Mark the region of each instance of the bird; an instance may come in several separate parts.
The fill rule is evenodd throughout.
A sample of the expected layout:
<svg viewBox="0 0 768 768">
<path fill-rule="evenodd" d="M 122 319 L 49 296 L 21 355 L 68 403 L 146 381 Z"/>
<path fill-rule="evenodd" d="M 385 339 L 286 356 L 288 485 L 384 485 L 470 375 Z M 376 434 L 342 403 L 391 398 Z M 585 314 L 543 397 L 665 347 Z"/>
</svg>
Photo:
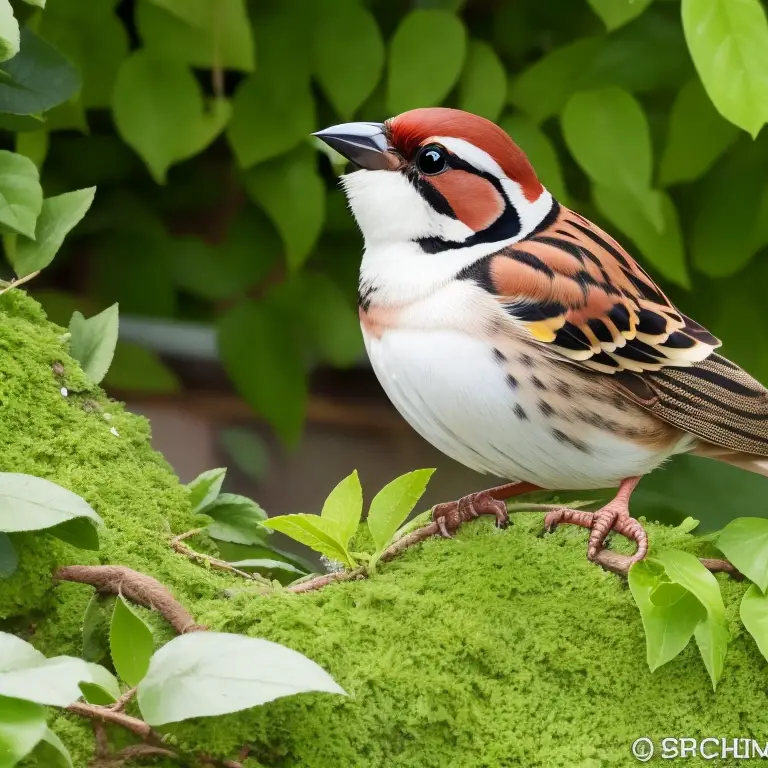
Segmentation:
<svg viewBox="0 0 768 768">
<path fill-rule="evenodd" d="M 557 201 L 541 182 L 524 152 L 502 128 L 485 118 L 456 109 L 429 107 L 410 110 L 382 122 L 355 122 L 332 126 L 313 134 L 353 164 L 340 181 L 364 242 L 358 293 L 359 316 L 367 354 L 382 388 L 410 426 L 441 452 L 473 470 L 508 480 L 506 484 L 434 506 L 432 516 L 443 536 L 452 536 L 461 524 L 483 514 L 492 515 L 500 528 L 508 525 L 507 499 L 535 490 L 618 489 L 614 498 L 595 512 L 557 506 L 544 517 L 547 531 L 567 523 L 590 529 L 586 556 L 594 561 L 612 530 L 636 543 L 632 563 L 648 555 L 648 536 L 642 524 L 630 514 L 630 496 L 640 480 L 674 455 L 685 453 L 716 459 L 768 477 L 768 389 L 717 351 L 721 340 L 677 308 L 623 245 L 593 222 Z"/>
</svg>

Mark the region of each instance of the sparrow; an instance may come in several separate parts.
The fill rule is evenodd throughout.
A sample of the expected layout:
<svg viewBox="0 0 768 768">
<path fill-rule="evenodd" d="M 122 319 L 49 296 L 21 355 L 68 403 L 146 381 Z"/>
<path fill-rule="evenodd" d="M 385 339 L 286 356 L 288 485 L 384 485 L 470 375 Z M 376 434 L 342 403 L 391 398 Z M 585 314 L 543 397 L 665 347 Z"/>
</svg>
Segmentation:
<svg viewBox="0 0 768 768">
<path fill-rule="evenodd" d="M 372 368 L 391 401 L 413 428 L 436 448 L 472 470 L 508 479 L 510 483 L 434 507 L 433 517 L 443 535 L 449 536 L 461 523 L 482 514 L 492 514 L 502 528 L 508 521 L 505 499 L 537 489 L 580 490 L 619 487 L 615 498 L 595 513 L 559 507 L 545 517 L 548 531 L 563 522 L 590 528 L 587 557 L 594 560 L 612 529 L 637 543 L 632 560 L 641 560 L 649 551 L 646 530 L 629 512 L 629 499 L 639 480 L 676 454 L 689 453 L 719 460 L 768 477 L 768 390 L 738 366 L 716 352 L 721 341 L 675 307 L 649 275 L 615 239 L 586 218 L 560 204 L 541 183 L 526 156 L 505 131 L 485 118 L 448 108 L 418 108 L 380 123 L 356 122 L 333 126 L 314 134 L 357 167 L 341 183 L 364 240 L 358 298 L 361 327 Z"/>
</svg>

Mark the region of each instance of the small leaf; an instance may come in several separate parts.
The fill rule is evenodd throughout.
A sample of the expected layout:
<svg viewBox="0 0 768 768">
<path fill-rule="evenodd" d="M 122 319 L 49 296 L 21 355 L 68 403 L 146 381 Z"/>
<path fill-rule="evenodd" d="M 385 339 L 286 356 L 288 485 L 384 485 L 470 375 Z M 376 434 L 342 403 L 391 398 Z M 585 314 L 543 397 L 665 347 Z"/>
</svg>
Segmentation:
<svg viewBox="0 0 768 768">
<path fill-rule="evenodd" d="M 307 398 L 307 383 L 299 346 L 294 343 L 286 343 L 286 322 L 264 302 L 247 301 L 238 305 L 225 314 L 219 322 L 218 340 L 221 357 L 226 370 L 240 393 L 251 406 L 272 424 L 279 436 L 289 444 L 295 444 L 301 432 Z M 253 360 L 258 360 L 258 365 L 254 365 Z"/>
<path fill-rule="evenodd" d="M 48 534 L 77 548 L 86 550 L 97 551 L 100 549 L 100 543 L 98 530 L 88 518 L 80 517 L 59 524 L 46 530 Z"/>
<path fill-rule="evenodd" d="M 9 532 L 25 531 L 46 529 L 75 518 L 87 518 L 97 525 L 101 525 L 102 521 L 86 501 L 70 491 L 48 480 L 18 473 L 0 473 L 0 531 Z"/>
<path fill-rule="evenodd" d="M 362 103 L 371 95 L 381 76 L 385 57 L 384 44 L 375 17 L 356 0 L 316 0 L 315 5 L 316 20 L 313 37 L 314 71 L 320 84 L 337 113 L 345 120 L 349 120 Z"/>
<path fill-rule="evenodd" d="M 466 30 L 458 17 L 448 11 L 416 9 L 406 15 L 396 29 L 390 44 L 388 80 L 388 109 L 391 114 L 397 114 L 414 108 L 440 105 L 456 83 L 463 67 L 466 49 Z"/>
<path fill-rule="evenodd" d="M 152 632 L 145 622 L 135 613 L 121 595 L 116 601 L 110 631 L 110 644 L 113 664 L 120 678 L 131 687 L 136 686 L 146 675 L 154 649 Z"/>
<path fill-rule="evenodd" d="M 95 193 L 95 186 L 47 198 L 43 202 L 41 212 L 36 223 L 34 240 L 19 235 L 12 255 L 8 254 L 18 277 L 23 277 L 49 265 L 61 246 L 65 237 L 81 220 L 92 204 Z"/>
<path fill-rule="evenodd" d="M 720 113 L 728 120 L 756 137 L 761 127 L 768 119 L 768 24 L 764 9 L 758 0 L 682 0 L 682 19 L 686 40 L 694 63 L 709 96 Z"/>
<path fill-rule="evenodd" d="M 55 106 L 66 102 L 77 93 L 81 86 L 81 82 L 77 69 L 57 50 L 25 27 L 21 31 L 21 47 L 18 54 L 4 63 L 0 72 L 0 113 L 9 113 L 13 115 L 39 115 Z"/>
<path fill-rule="evenodd" d="M 567 205 L 569 199 L 562 173 L 560 160 L 552 143 L 546 134 L 529 118 L 523 115 L 513 115 L 503 119 L 499 124 L 513 139 L 524 152 L 535 169 L 537 176 L 553 196 L 561 203 Z"/>
<path fill-rule="evenodd" d="M 662 571 L 647 561 L 640 561 L 631 567 L 628 578 L 631 592 L 640 612 L 646 637 L 647 655 L 647 662 L 651 672 L 675 658 L 688 644 L 697 626 L 707 616 L 704 608 L 695 596 L 681 586 L 661 581 Z M 655 593 L 658 603 L 651 598 Z M 667 600 L 661 599 L 665 591 Z M 656 592 L 663 588 L 662 593 Z"/>
<path fill-rule="evenodd" d="M 225 100 L 215 99 L 207 111 L 199 84 L 192 73 L 185 65 L 140 50 L 133 53 L 123 62 L 117 77 L 113 94 L 113 112 L 116 125 L 121 137 L 143 158 L 156 182 L 162 184 L 171 165 L 197 154 L 210 144 L 225 127 L 230 117 L 230 104 Z"/>
<path fill-rule="evenodd" d="M 329 558 L 353 567 L 353 561 L 346 549 L 346 543 L 343 539 L 338 524 L 330 520 L 324 520 L 317 515 L 299 514 L 293 514 L 274 517 L 264 522 L 263 526 L 280 532 L 322 554 Z"/>
<path fill-rule="evenodd" d="M 693 228 L 691 248 L 693 262 L 698 269 L 711 277 L 723 277 L 734 274 L 744 268 L 756 253 L 754 237 L 760 211 L 762 192 L 765 182 L 765 171 L 758 165 L 745 165 L 741 163 L 721 163 L 706 177 Z"/>
<path fill-rule="evenodd" d="M 588 0 L 589 4 L 595 12 L 603 21 L 609 31 L 613 30 L 627 23 L 642 14 L 653 0 Z"/>
<path fill-rule="evenodd" d="M 298 568 L 288 562 L 265 558 L 259 558 L 230 562 L 231 565 L 241 570 L 255 570 L 264 575 L 272 575 L 276 572 L 292 575 L 296 577 L 306 575 L 307 571 Z"/>
<path fill-rule="evenodd" d="M 94 384 L 99 384 L 106 374 L 112 361 L 118 337 L 118 305 L 114 304 L 88 320 L 79 312 L 75 312 L 69 324 L 69 331 L 71 335 L 71 354 L 80 364 L 83 370 Z"/>
<path fill-rule="evenodd" d="M 310 87 L 308 73 L 301 69 L 286 69 L 268 70 L 260 67 L 257 72 L 242 81 L 237 88 L 233 101 L 232 118 L 227 131 L 227 137 L 240 167 L 244 169 L 283 154 L 300 144 L 315 128 L 315 102 Z"/>
<path fill-rule="evenodd" d="M 100 664 L 110 659 L 109 633 L 114 607 L 115 597 L 111 595 L 105 595 L 95 592 L 88 604 L 83 619 L 83 644 L 82 657 L 89 662 Z"/>
<path fill-rule="evenodd" d="M 215 716 L 240 711 L 289 695 L 313 691 L 345 695 L 343 689 L 319 666 L 298 652 L 266 640 L 216 632 L 197 632 L 176 637 L 154 654 L 147 675 L 138 687 L 138 702 L 144 720 L 153 727 L 197 717 Z"/>
<path fill-rule="evenodd" d="M 466 60 L 459 84 L 459 107 L 464 110 L 481 116 L 493 121 L 497 120 L 506 101 L 507 93 L 507 75 L 503 64 L 492 47 L 483 41 L 473 40 L 468 46 Z"/>
<path fill-rule="evenodd" d="M 212 538 L 239 544 L 254 544 L 263 543 L 266 534 L 260 523 L 267 519 L 267 515 L 261 507 L 249 498 L 234 494 L 225 493 L 219 495 L 217 499 L 205 508 L 204 513 L 215 520 L 208 527 L 208 533 Z"/>
<path fill-rule="evenodd" d="M 310 147 L 304 146 L 290 154 L 251 169 L 243 175 L 247 193 L 268 215 L 280 233 L 285 246 L 287 264 L 293 270 L 300 268 L 310 255 L 321 232 L 325 217 L 325 185 L 317 170 L 317 155 Z"/>
<path fill-rule="evenodd" d="M 28 158 L 33 162 L 38 170 L 42 168 L 44 162 L 48 154 L 50 134 L 45 130 L 36 130 L 24 133 L 20 133 L 16 134 L 15 150 L 18 154 Z M 32 232 L 34 235 L 34 228 Z"/>
<path fill-rule="evenodd" d="M 71 756 L 67 748 L 55 732 L 47 726 L 44 734 L 35 751 L 41 765 L 45 765 L 48 768 L 73 768 L 73 764 Z"/>
<path fill-rule="evenodd" d="M 581 76 L 601 48 L 602 42 L 599 38 L 584 38 L 552 51 L 518 75 L 510 85 L 509 101 L 528 115 L 537 123 L 560 112 L 575 90 Z"/>
<path fill-rule="evenodd" d="M 18 566 L 18 556 L 11 540 L 7 534 L 0 532 L 0 580 L 7 578 L 14 574 Z"/>
<path fill-rule="evenodd" d="M 756 584 L 751 584 L 745 593 L 740 604 L 740 617 L 746 629 L 754 639 L 763 656 L 768 660 L 768 596 L 762 593 Z"/>
<path fill-rule="evenodd" d="M 704 175 L 717 159 L 731 146 L 738 136 L 738 129 L 719 115 L 697 77 L 690 81 L 680 90 L 672 108 L 667 138 L 660 164 L 660 181 L 663 186 L 695 180 Z"/>
<path fill-rule="evenodd" d="M 593 180 L 609 188 L 623 190 L 631 194 L 653 225 L 661 232 L 663 224 L 660 197 L 651 193 L 652 162 L 650 133 L 646 117 L 640 104 L 627 92 L 617 87 L 593 91 L 576 93 L 567 103 L 562 116 L 562 124 L 565 140 L 576 161 Z"/>
<path fill-rule="evenodd" d="M 197 514 L 202 512 L 218 497 L 227 472 L 226 468 L 217 468 L 203 472 L 186 485 L 190 495 L 189 498 L 193 513 Z"/>
<path fill-rule="evenodd" d="M 342 542 L 347 546 L 350 540 L 355 533 L 359 524 L 362 513 L 363 498 L 362 491 L 357 471 L 355 470 L 336 485 L 326 499 L 321 512 L 321 519 L 332 521 L 338 525 Z"/>
<path fill-rule="evenodd" d="M 13 58 L 19 52 L 20 44 L 20 29 L 9 0 L 0 0 L 0 62 Z"/>
<path fill-rule="evenodd" d="M 701 655 L 715 689 L 722 674 L 729 638 L 729 634 L 725 616 L 725 610 L 719 585 L 713 574 L 707 570 L 697 558 L 689 553 L 676 550 L 669 550 L 656 555 L 654 560 L 662 564 L 668 577 L 674 582 L 688 589 L 699 601 L 707 611 L 707 618 L 698 624 L 694 633 Z"/>
<path fill-rule="evenodd" d="M 405 474 L 397 478 L 382 488 L 372 501 L 367 519 L 367 523 L 376 547 L 379 552 L 387 546 L 398 528 L 413 509 L 423 494 L 430 479 L 435 469 L 422 469 Z"/>
<path fill-rule="evenodd" d="M 761 518 L 738 518 L 728 523 L 718 536 L 716 546 L 736 568 L 757 585 L 763 593 L 768 591 L 768 520 Z"/>
<path fill-rule="evenodd" d="M 253 479 L 260 480 L 265 477 L 269 463 L 269 452 L 263 438 L 253 431 L 245 427 L 231 427 L 220 431 L 218 437 L 219 443 L 232 459 L 239 470 Z"/>
<path fill-rule="evenodd" d="M 0 696 L 0 768 L 12 768 L 29 753 L 46 733 L 46 711 L 41 705 L 26 701 Z"/>
<path fill-rule="evenodd" d="M 686 262 L 683 239 L 678 215 L 671 198 L 664 192 L 653 192 L 660 197 L 664 228 L 660 233 L 648 219 L 636 200 L 630 193 L 596 184 L 593 189 L 593 195 L 597 208 L 625 234 L 633 240 L 646 260 L 665 278 L 685 288 L 690 288 L 690 279 Z"/>
<path fill-rule="evenodd" d="M 41 211 L 43 203 L 43 193 L 40 185 L 37 167 L 30 159 L 22 155 L 4 150 L 0 150 L 0 229 L 24 235 L 31 238 L 35 238 L 35 223 Z"/>
<path fill-rule="evenodd" d="M 162 362 L 156 353 L 137 344 L 118 341 L 111 366 L 104 380 L 105 387 L 134 392 L 145 392 L 157 394 L 172 394 L 180 391 L 180 385 L 175 373 Z"/>
<path fill-rule="evenodd" d="M 94 663 L 89 663 L 88 668 L 91 674 L 91 680 L 87 682 L 81 682 L 79 686 L 85 698 L 89 703 L 101 705 L 108 705 L 113 703 L 118 700 L 121 694 L 119 685 L 115 677 L 104 667 Z"/>
<path fill-rule="evenodd" d="M 244 0 L 205 0 L 201 2 L 189 2 L 185 0 L 142 0 L 137 3 L 136 14 L 137 27 L 145 47 L 167 58 L 200 68 L 209 69 L 215 67 L 251 72 L 254 68 L 254 44 L 252 30 Z"/>
</svg>

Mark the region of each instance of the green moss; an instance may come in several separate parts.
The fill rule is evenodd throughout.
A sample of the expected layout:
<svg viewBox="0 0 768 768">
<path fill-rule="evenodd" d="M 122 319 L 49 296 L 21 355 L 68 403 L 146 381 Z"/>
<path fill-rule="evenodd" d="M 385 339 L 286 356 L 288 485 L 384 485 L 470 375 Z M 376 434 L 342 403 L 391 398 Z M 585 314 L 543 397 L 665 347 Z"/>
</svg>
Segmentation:
<svg viewBox="0 0 768 768">
<path fill-rule="evenodd" d="M 53 585 L 46 574 L 63 562 L 106 562 L 124 564 L 158 577 L 210 628 L 268 638 L 300 650 L 329 670 L 350 694 L 347 698 L 316 694 L 283 699 L 245 713 L 175 725 L 168 738 L 182 750 L 233 758 L 244 743 L 254 746 L 248 765 L 353 768 L 360 766 L 513 766 L 587 768 L 633 764 L 628 747 L 638 736 L 766 736 L 768 717 L 763 698 L 768 680 L 766 664 L 736 618 L 743 586 L 720 575 L 733 635 L 722 682 L 715 694 L 694 645 L 653 675 L 647 671 L 642 624 L 624 580 L 585 562 L 585 531 L 565 527 L 543 538 L 541 515 L 517 515 L 514 527 L 500 533 L 486 520 L 465 526 L 456 541 L 431 540 L 381 568 L 373 579 L 336 585 L 304 596 L 278 592 L 264 598 L 228 576 L 208 572 L 169 550 L 167 534 L 194 526 L 184 491 L 163 460 L 149 448 L 147 424 L 90 387 L 59 341 L 61 330 L 46 323 L 34 303 L 16 291 L 0 298 L 0 396 L 4 414 L 0 422 L 1 468 L 48 477 L 86 497 L 106 521 L 101 552 L 87 554 L 39 533 L 14 537 L 23 562 L 18 574 L 0 585 L 0 614 L 48 655 L 79 652 L 82 617 L 92 589 L 77 584 Z M 89 724 L 59 713 L 50 722 L 72 751 L 76 766 L 86 766 L 94 750 Z M 652 548 L 675 546 L 698 551 L 702 543 L 679 531 L 649 525 Z M 64 398 L 50 365 L 61 360 L 71 396 Z M 170 636 L 155 616 L 158 643 Z"/>
</svg>

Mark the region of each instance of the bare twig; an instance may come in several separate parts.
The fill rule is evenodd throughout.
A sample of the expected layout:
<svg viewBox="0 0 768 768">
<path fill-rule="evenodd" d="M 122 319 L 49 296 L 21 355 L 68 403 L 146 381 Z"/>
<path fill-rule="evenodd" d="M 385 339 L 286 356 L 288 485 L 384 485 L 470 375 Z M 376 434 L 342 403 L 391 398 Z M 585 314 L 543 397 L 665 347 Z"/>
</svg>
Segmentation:
<svg viewBox="0 0 768 768">
<path fill-rule="evenodd" d="M 144 721 L 121 712 L 115 711 L 110 708 L 81 702 L 75 702 L 67 707 L 67 710 L 75 714 L 103 723 L 108 723 L 118 725 L 145 740 L 155 740 L 160 741 L 161 737 Z"/>
<path fill-rule="evenodd" d="M 174 598 L 166 587 L 152 577 L 122 566 L 97 566 L 76 565 L 59 568 L 54 575 L 57 580 L 88 584 L 96 588 L 99 592 L 122 595 L 132 602 L 155 610 L 162 615 L 175 630 L 179 634 L 206 629 L 197 624 L 189 612 Z"/>
<path fill-rule="evenodd" d="M 627 576 L 633 561 L 631 556 L 604 549 L 596 554 L 594 561 L 606 570 L 610 571 L 619 575 Z M 729 562 L 725 560 L 703 558 L 699 561 L 711 572 L 722 572 L 730 574 L 734 578 L 739 580 L 743 579 L 743 575 Z"/>
<path fill-rule="evenodd" d="M 114 712 L 122 712 L 135 695 L 138 689 L 134 687 L 125 692 L 116 702 L 109 706 Z"/>
<path fill-rule="evenodd" d="M 30 281 L 34 278 L 40 273 L 40 269 L 29 274 L 17 279 L 12 281 L 1 289 L 0 290 L 0 295 L 14 288 L 16 288 Z"/>
<path fill-rule="evenodd" d="M 241 570 L 235 567 L 231 564 L 223 560 L 194 550 L 184 543 L 184 540 L 200 533 L 205 529 L 198 529 L 191 530 L 174 537 L 171 541 L 171 546 L 176 552 L 185 556 L 191 560 L 208 565 L 213 569 L 219 570 L 232 573 L 246 579 L 258 582 L 267 586 L 271 586 L 271 582 L 267 579 L 256 573 L 249 573 Z"/>
</svg>

